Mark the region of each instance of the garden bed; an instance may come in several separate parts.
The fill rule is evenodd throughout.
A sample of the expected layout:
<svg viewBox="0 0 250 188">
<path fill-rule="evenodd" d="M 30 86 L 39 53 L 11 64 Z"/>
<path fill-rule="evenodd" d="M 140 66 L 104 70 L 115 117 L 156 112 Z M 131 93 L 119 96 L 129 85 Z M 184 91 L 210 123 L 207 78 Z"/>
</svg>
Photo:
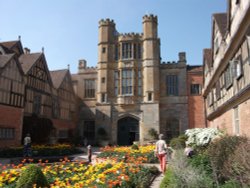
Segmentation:
<svg viewBox="0 0 250 188">
<path fill-rule="evenodd" d="M 152 167 L 149 168 L 142 165 L 136 165 L 128 164 L 121 162 L 108 162 L 98 163 L 94 165 L 87 165 L 83 163 L 78 162 L 74 163 L 68 163 L 68 160 L 59 163 L 49 164 L 43 163 L 41 162 L 36 165 L 40 166 L 42 171 L 46 178 L 52 188 L 61 187 L 101 187 L 105 188 L 114 187 L 149 187 L 152 182 L 152 180 L 156 175 L 156 169 Z M 22 163 L 18 165 L 12 165 L 12 169 L 7 169 L 3 165 L 1 170 L 0 187 L 15 187 L 21 172 L 28 167 L 23 165 Z"/>
<path fill-rule="evenodd" d="M 128 146 L 118 147 L 114 146 L 114 147 L 107 146 L 103 148 L 101 148 L 101 153 L 97 156 L 97 160 L 99 157 L 99 160 L 109 160 L 122 161 L 126 163 L 135 163 L 133 164 L 142 163 L 158 163 L 158 159 L 154 156 L 154 152 L 155 146 L 153 145 L 138 146 L 136 145 L 138 147 L 133 146 L 129 147 Z"/>
</svg>

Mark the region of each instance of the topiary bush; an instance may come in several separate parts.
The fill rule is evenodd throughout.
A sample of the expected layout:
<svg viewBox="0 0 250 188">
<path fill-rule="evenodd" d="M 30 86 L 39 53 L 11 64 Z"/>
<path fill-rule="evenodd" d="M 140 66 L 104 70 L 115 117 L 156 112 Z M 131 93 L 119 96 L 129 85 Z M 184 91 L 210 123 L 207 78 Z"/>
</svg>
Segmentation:
<svg viewBox="0 0 250 188">
<path fill-rule="evenodd" d="M 217 185 L 222 184 L 227 180 L 230 178 L 225 175 L 226 173 L 227 175 L 227 170 L 226 163 L 230 157 L 238 147 L 241 143 L 247 142 L 247 138 L 238 136 L 224 136 L 223 138 L 217 139 L 213 142 L 211 142 L 207 149 L 207 153 L 210 159 L 212 168 L 213 170 L 213 175 Z"/>
<path fill-rule="evenodd" d="M 131 146 L 131 149 L 135 150 L 139 150 L 139 149 L 138 145 L 134 144 Z"/>
<path fill-rule="evenodd" d="M 49 184 L 46 178 L 42 172 L 40 167 L 37 166 L 33 164 L 32 164 L 28 166 L 27 167 L 24 171 L 23 170 L 17 182 L 16 187 L 17 188 L 32 188 L 35 183 L 36 185 L 36 187 L 49 187 Z"/>
</svg>

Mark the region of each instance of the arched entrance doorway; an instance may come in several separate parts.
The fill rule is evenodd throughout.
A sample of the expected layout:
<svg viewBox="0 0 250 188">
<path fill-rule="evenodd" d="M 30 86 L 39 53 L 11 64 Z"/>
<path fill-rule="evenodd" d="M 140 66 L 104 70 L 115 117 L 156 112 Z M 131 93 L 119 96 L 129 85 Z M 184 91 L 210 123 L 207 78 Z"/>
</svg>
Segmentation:
<svg viewBox="0 0 250 188">
<path fill-rule="evenodd" d="M 51 120 L 46 118 L 39 118 L 38 116 L 34 115 L 30 116 L 24 116 L 23 122 L 22 141 L 23 143 L 23 139 L 27 133 L 30 133 L 32 139 L 32 143 L 39 144 L 45 144 L 49 143 L 49 138 L 55 131 L 55 129 Z"/>
<path fill-rule="evenodd" d="M 132 145 L 133 143 L 133 141 L 139 141 L 139 122 L 137 119 L 130 117 L 127 117 L 120 119 L 118 122 L 117 142 L 118 145 Z"/>
</svg>

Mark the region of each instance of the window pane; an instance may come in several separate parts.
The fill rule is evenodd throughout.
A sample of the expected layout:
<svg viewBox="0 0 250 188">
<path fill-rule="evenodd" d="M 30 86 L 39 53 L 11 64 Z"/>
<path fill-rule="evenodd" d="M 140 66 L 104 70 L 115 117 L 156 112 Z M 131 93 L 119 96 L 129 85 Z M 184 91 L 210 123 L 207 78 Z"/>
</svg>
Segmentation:
<svg viewBox="0 0 250 188">
<path fill-rule="evenodd" d="M 87 79 L 85 80 L 84 81 L 84 86 L 85 84 L 84 90 L 85 88 L 84 93 L 84 97 L 87 98 L 94 98 L 95 96 L 95 80 L 93 79 Z"/>
<path fill-rule="evenodd" d="M 191 94 L 194 95 L 199 95 L 201 90 L 200 88 L 200 84 L 191 84 Z"/>
<path fill-rule="evenodd" d="M 178 94 L 178 76 L 176 75 L 167 75 L 166 80 L 167 95 L 172 95 L 177 96 Z"/>
<path fill-rule="evenodd" d="M 122 94 L 132 94 L 132 70 L 126 69 L 127 70 L 122 70 L 122 76 L 123 74 L 122 81 Z"/>
</svg>

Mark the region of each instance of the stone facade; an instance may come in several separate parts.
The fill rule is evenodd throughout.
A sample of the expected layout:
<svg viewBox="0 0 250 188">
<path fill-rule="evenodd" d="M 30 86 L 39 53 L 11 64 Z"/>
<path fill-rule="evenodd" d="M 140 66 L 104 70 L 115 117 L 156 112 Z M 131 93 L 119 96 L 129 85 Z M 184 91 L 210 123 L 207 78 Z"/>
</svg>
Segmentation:
<svg viewBox="0 0 250 188">
<path fill-rule="evenodd" d="M 158 25 L 157 16 L 151 15 L 147 15 L 143 17 L 143 33 L 119 33 L 116 29 L 114 21 L 109 19 L 101 20 L 99 24 L 98 61 L 97 67 L 87 67 L 85 60 L 79 60 L 79 70 L 77 74 L 72 75 L 74 87 L 80 102 L 79 131 L 79 135 L 88 139 L 90 143 L 101 141 L 101 137 L 98 133 L 100 128 L 106 130 L 108 141 L 112 144 L 128 145 L 135 141 L 144 141 L 152 139 L 148 132 L 151 129 L 166 134 L 168 139 L 177 136 L 190 127 L 205 127 L 203 103 L 200 91 L 196 97 L 190 95 L 189 84 L 196 83 L 201 87 L 203 78 L 202 73 L 202 66 L 193 66 L 199 69 L 194 69 L 187 65 L 185 52 L 179 53 L 179 58 L 177 62 L 162 62 L 160 56 L 160 38 L 158 37 L 157 26 Z M 190 104 L 189 96 L 195 101 L 195 105 Z M 192 111 L 192 120 L 189 120 L 189 111 Z"/>
<path fill-rule="evenodd" d="M 249 126 L 248 125 L 250 110 L 249 106 L 250 98 L 250 63 L 249 59 L 250 55 L 249 49 L 250 45 L 249 35 L 250 37 L 250 0 L 245 1 L 228 1 L 228 12 L 226 13 L 214 14 L 212 18 L 212 44 L 211 49 L 204 49 L 204 73 L 205 77 L 203 95 L 205 99 L 206 113 L 209 127 L 216 127 L 223 130 L 229 134 L 236 135 L 243 135 L 250 136 Z"/>
</svg>

